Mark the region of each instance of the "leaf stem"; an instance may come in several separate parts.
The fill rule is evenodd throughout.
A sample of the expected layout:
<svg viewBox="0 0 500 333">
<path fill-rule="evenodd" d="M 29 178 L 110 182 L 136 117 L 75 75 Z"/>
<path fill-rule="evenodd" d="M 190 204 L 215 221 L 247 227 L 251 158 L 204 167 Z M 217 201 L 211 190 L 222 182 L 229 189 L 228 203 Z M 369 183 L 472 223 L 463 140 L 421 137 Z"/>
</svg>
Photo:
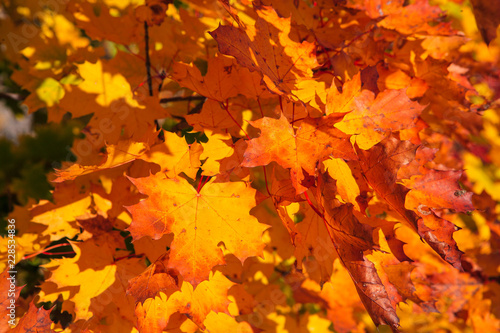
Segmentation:
<svg viewBox="0 0 500 333">
<path fill-rule="evenodd" d="M 201 175 L 197 188 L 197 193 L 199 193 L 201 189 L 202 186 L 201 185 L 204 177 L 205 176 Z"/>
<path fill-rule="evenodd" d="M 210 176 L 205 176 L 206 178 L 205 182 L 203 183 L 200 189 L 201 190 L 208 182 L 212 177 Z"/>
<path fill-rule="evenodd" d="M 24 256 L 21 260 L 24 260 L 32 258 L 38 256 L 39 254 L 52 255 L 75 254 L 73 253 L 76 253 L 72 251 L 70 252 L 66 252 L 52 253 L 47 251 L 49 251 L 56 248 L 67 246 L 71 246 L 71 244 L 69 243 L 60 243 L 41 250 L 36 252 L 29 255 Z"/>
<path fill-rule="evenodd" d="M 307 192 L 304 192 L 305 197 L 308 203 L 315 213 L 322 218 L 326 223 L 325 217 L 324 219 L 324 214 L 319 211 L 313 204 L 310 199 Z"/>
<path fill-rule="evenodd" d="M 201 193 L 200 192 L 205 185 L 209 182 L 212 177 L 210 176 L 203 176 L 203 174 L 200 178 L 200 180 L 197 187 L 197 193 Z"/>
<path fill-rule="evenodd" d="M 116 258 L 112 261 L 116 262 L 124 259 L 135 258 L 143 258 L 144 256 L 144 254 L 130 254 L 128 255 Z"/>
<path fill-rule="evenodd" d="M 270 197 L 272 197 L 272 195 L 269 189 L 268 184 L 267 174 L 266 171 L 265 166 L 262 166 L 264 174 L 265 184 L 267 192 Z"/>
<path fill-rule="evenodd" d="M 257 100 L 261 114 L 262 117 L 264 117 L 264 115 L 261 104 L 259 97 L 257 97 Z"/>
<path fill-rule="evenodd" d="M 240 129 L 244 133 L 248 140 L 252 140 L 251 139 L 247 133 L 246 133 L 242 127 L 236 120 L 229 111 L 228 107 L 229 103 L 227 98 L 226 103 L 221 103 L 223 104 L 226 111 L 231 118 Z"/>
</svg>

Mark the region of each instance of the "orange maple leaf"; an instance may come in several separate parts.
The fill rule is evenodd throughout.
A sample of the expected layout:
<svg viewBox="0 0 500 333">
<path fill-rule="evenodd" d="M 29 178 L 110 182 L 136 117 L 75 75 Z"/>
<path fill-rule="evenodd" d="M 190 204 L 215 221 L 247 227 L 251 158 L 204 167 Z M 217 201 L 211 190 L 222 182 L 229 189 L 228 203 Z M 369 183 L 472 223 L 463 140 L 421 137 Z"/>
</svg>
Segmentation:
<svg viewBox="0 0 500 333">
<path fill-rule="evenodd" d="M 189 65 L 182 63 L 174 63 L 172 77 L 183 86 L 195 91 L 201 95 L 220 102 L 226 101 L 228 98 L 236 96 L 238 93 L 237 87 L 239 83 L 237 72 L 234 68 L 234 60 L 224 56 L 220 56 L 208 59 L 208 69 L 206 75 L 202 77 L 200 70 L 193 65 Z"/>
<path fill-rule="evenodd" d="M 418 216 L 412 211 L 405 208 L 405 197 L 408 190 L 403 185 L 396 183 L 397 177 L 397 172 L 401 166 L 407 164 L 414 159 L 416 147 L 408 141 L 400 141 L 392 137 L 390 137 L 368 150 L 368 151 L 356 148 L 360 164 L 364 177 L 377 194 L 390 205 L 390 207 L 400 214 L 406 221 L 411 228 L 416 231 Z"/>
<path fill-rule="evenodd" d="M 440 209 L 441 208 L 449 208 L 459 212 L 465 212 L 475 210 L 471 200 L 472 196 L 472 192 L 468 192 L 461 189 L 458 185 L 458 179 L 462 176 L 462 171 L 446 171 L 427 169 L 425 175 L 418 175 L 414 176 L 409 180 L 404 181 L 404 185 L 412 190 L 406 196 L 405 208 L 417 211 L 426 211 L 430 208 Z"/>
<path fill-rule="evenodd" d="M 346 134 L 351 134 L 356 135 L 356 142 L 359 147 L 366 150 L 370 148 L 381 141 L 392 132 L 410 128 L 415 126 L 415 121 L 425 107 L 416 102 L 410 100 L 406 94 L 405 90 L 387 90 L 380 93 L 375 97 L 374 93 L 368 90 L 363 90 L 354 102 L 354 110 L 347 114 L 341 121 L 334 125 Z"/>
<path fill-rule="evenodd" d="M 226 103 L 230 102 L 222 103 L 211 99 L 207 99 L 204 103 L 201 112 L 198 114 L 187 115 L 186 120 L 189 124 L 193 126 L 194 130 L 198 131 L 211 130 L 215 130 L 219 131 L 226 130 L 235 126 L 235 121 L 228 116 L 228 111 L 225 110 L 225 107 L 229 108 Z M 239 117 L 236 118 L 238 121 Z"/>
<path fill-rule="evenodd" d="M 249 26 L 236 28 L 231 26 L 220 26 L 210 33 L 217 42 L 221 53 L 234 56 L 242 66 L 261 73 L 268 88 L 273 92 L 280 94 L 289 94 L 297 99 L 300 92 L 293 93 L 300 88 L 295 85 L 302 80 L 312 78 L 312 68 L 317 66 L 316 58 L 313 53 L 314 44 L 307 42 L 297 43 L 289 37 L 291 26 L 290 18 L 280 18 L 273 9 L 268 7 L 257 10 L 258 17 L 255 26 Z M 307 90 L 307 86 L 302 89 Z"/>
<path fill-rule="evenodd" d="M 462 267 L 461 259 L 463 252 L 459 250 L 457 244 L 453 238 L 453 233 L 458 230 L 453 223 L 450 222 L 431 213 L 432 214 L 424 215 L 418 222 L 418 231 L 420 236 L 427 241 L 430 247 L 436 251 L 443 259 L 459 270 L 463 270 Z"/>
<path fill-rule="evenodd" d="M 180 289 L 179 284 L 179 278 L 175 270 L 167 268 L 168 264 L 168 254 L 165 254 L 155 262 L 145 271 L 139 275 L 129 280 L 129 284 L 127 290 L 127 294 L 131 295 L 135 298 L 136 302 L 143 302 L 148 298 L 154 298 L 158 292 L 164 292 L 167 296 Z"/>
<path fill-rule="evenodd" d="M 278 119 L 265 117 L 253 122 L 252 125 L 262 130 L 261 136 L 249 141 L 242 166 L 251 167 L 270 164 L 273 160 L 285 168 L 290 168 L 292 181 L 297 193 L 302 193 L 308 188 L 302 184 L 305 178 L 304 171 L 309 175 L 314 175 L 317 162 L 330 155 L 341 158 L 350 159 L 356 159 L 346 135 L 332 126 L 339 118 L 334 116 L 318 119 L 308 118 L 300 123 L 299 128 L 296 132 L 293 127 L 283 115 Z"/>
<path fill-rule="evenodd" d="M 355 106 L 354 103 L 356 97 L 360 95 L 361 91 L 361 77 L 360 72 L 351 79 L 343 84 L 342 89 L 341 93 L 334 84 L 327 92 L 326 115 L 333 113 L 347 113 L 353 111 Z"/>
<path fill-rule="evenodd" d="M 294 254 L 297 260 L 297 267 L 302 268 L 307 260 L 314 256 L 315 264 L 319 266 L 320 279 L 318 282 L 323 283 L 329 280 L 332 273 L 333 263 L 336 257 L 334 245 L 329 237 L 328 232 L 323 221 L 309 206 L 303 207 L 296 203 L 284 207 L 277 207 L 278 214 L 288 230 L 292 243 L 295 247 Z"/>
<path fill-rule="evenodd" d="M 95 316 L 106 316 L 100 313 L 104 307 L 115 301 L 123 319 L 133 322 L 132 311 L 134 304 L 134 299 L 126 294 L 126 287 L 128 279 L 139 274 L 144 268 L 144 264 L 139 264 L 139 259 L 133 258 L 125 260 L 115 261 L 115 257 L 119 256 L 117 249 L 125 247 L 123 240 L 118 231 L 112 231 L 82 242 L 71 242 L 71 244 L 76 254 L 73 258 L 63 258 L 55 262 L 48 263 L 45 267 L 52 271 L 51 277 L 44 282 L 58 285 L 56 289 L 42 296 L 41 301 L 54 300 L 61 291 L 71 289 L 75 291 L 70 294 L 65 294 L 64 298 L 71 300 L 74 304 L 75 320 L 88 320 Z"/>
<path fill-rule="evenodd" d="M 164 234 L 173 233 L 174 237 L 170 249 L 169 265 L 176 268 L 185 279 L 195 285 L 206 279 L 214 266 L 226 263 L 219 243 L 224 243 L 225 249 L 243 261 L 248 257 L 260 255 L 265 245 L 262 240 L 262 233 L 267 227 L 256 220 L 249 212 L 256 204 L 255 195 L 256 191 L 242 182 L 217 183 L 212 180 L 207 183 L 199 192 L 183 178 L 168 179 L 161 172 L 146 178 L 131 179 L 141 193 L 146 194 L 149 198 L 133 206 L 127 207 L 134 218 L 129 230 L 135 240 L 147 235 L 155 239 L 161 238 Z"/>
<path fill-rule="evenodd" d="M 142 303 L 138 303 L 135 312 L 138 319 L 139 329 L 142 332 L 163 332 L 174 314 L 178 312 L 185 315 L 200 327 L 204 328 L 203 322 L 209 313 L 214 312 L 227 312 L 227 307 L 230 303 L 227 297 L 227 291 L 234 283 L 230 281 L 219 272 L 211 273 L 208 280 L 202 282 L 195 288 L 190 284 L 186 282 L 182 283 L 181 290 L 167 296 L 162 291 L 156 297 L 147 299 Z"/>
</svg>

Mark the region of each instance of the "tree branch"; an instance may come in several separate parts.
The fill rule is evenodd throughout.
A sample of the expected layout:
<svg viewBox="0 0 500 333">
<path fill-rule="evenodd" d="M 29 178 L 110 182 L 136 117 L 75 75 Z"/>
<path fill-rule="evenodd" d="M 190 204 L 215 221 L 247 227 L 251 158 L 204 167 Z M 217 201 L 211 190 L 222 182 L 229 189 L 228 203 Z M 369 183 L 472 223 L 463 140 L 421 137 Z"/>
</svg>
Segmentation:
<svg viewBox="0 0 500 333">
<path fill-rule="evenodd" d="M 147 22 L 145 20 L 144 24 L 145 36 L 145 53 L 146 59 L 147 79 L 150 97 L 151 96 L 153 96 L 152 80 L 151 73 L 151 66 L 149 52 L 149 31 Z"/>
<path fill-rule="evenodd" d="M 160 100 L 160 104 L 172 102 L 189 101 L 201 101 L 206 99 L 206 97 L 204 96 L 187 96 L 185 97 L 176 97 L 164 98 Z"/>
</svg>

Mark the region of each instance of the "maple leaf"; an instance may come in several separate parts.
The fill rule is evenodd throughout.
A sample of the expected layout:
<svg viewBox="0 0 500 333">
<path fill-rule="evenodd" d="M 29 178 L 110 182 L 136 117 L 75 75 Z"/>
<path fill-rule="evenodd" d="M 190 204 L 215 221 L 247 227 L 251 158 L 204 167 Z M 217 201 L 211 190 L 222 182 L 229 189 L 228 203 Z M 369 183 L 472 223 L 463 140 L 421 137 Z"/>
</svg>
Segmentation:
<svg viewBox="0 0 500 333">
<path fill-rule="evenodd" d="M 330 158 L 330 159 L 323 161 L 323 165 L 326 170 L 330 176 L 338 182 L 336 184 L 338 193 L 345 201 L 350 203 L 354 205 L 354 207 L 361 211 L 362 210 L 358 204 L 357 199 L 360 194 L 360 190 L 355 178 L 349 166 L 343 159 L 337 158 Z"/>
<path fill-rule="evenodd" d="M 387 90 L 380 93 L 375 97 L 374 93 L 368 90 L 363 90 L 360 94 L 354 101 L 354 110 L 344 116 L 343 120 L 335 124 L 336 127 L 345 133 L 355 135 L 355 139 L 358 146 L 362 149 L 368 149 L 381 141 L 392 132 L 413 127 L 414 123 L 424 107 L 417 102 L 411 101 L 407 96 L 405 90 Z"/>
<path fill-rule="evenodd" d="M 84 189 L 78 188 L 73 184 L 59 184 L 56 188 L 57 194 L 54 194 L 54 203 L 44 199 L 37 204 L 30 208 L 30 216 L 32 222 L 45 226 L 44 230 L 39 230 L 40 235 L 49 237 L 51 241 L 59 240 L 63 236 L 72 237 L 79 233 L 79 228 L 76 224 L 77 218 L 86 215 L 93 208 L 100 212 L 103 207 L 99 204 L 105 204 L 105 200 L 97 200 L 97 205 L 92 205 L 92 198 L 88 196 L 88 192 Z"/>
<path fill-rule="evenodd" d="M 15 327 L 10 330 L 12 332 L 27 332 L 48 333 L 53 332 L 52 325 L 54 324 L 50 318 L 50 310 L 45 310 L 43 307 L 37 308 L 33 301 L 29 305 L 29 309 L 23 316 L 20 320 Z"/>
<path fill-rule="evenodd" d="M 367 313 L 376 325 L 387 324 L 397 332 L 399 317 L 405 331 L 432 331 L 438 326 L 447 331 L 498 331 L 498 286 L 492 282 L 498 274 L 498 176 L 498 128 L 499 45 L 495 40 L 499 4 L 482 0 L 445 2 L 392 0 L 306 1 L 186 1 L 180 6 L 170 0 L 151 0 L 145 5 L 130 1 L 69 1 L 66 5 L 14 0 L 2 8 L 1 71 L 6 80 L 0 97 L 19 114 L 21 101 L 31 112 L 46 108 L 48 122 L 64 123 L 75 138 L 70 150 L 77 158 L 47 177 L 55 180 L 51 199 L 15 208 L 9 219 L 16 219 L 16 268 L 29 280 L 25 268 L 41 262 L 33 257 L 42 254 L 46 272 L 35 300 L 58 305 L 57 313 L 72 315 L 73 323 L 50 321 L 49 311 L 36 308 L 32 299 L 17 298 L 19 324 L 15 331 L 154 332 L 284 331 L 305 332 L 333 330 L 344 333 L 370 330 Z M 54 148 L 43 136 L 35 135 L 38 145 L 0 143 L 1 156 L 8 162 L 0 164 L 0 196 L 21 203 L 37 184 L 27 182 L 32 177 L 16 170 L 21 165 L 40 164 L 39 151 Z M 50 243 L 70 241 L 76 254 L 55 254 Z M 9 237 L 0 238 L 0 267 L 7 267 Z M 473 210 L 473 201 L 478 210 L 469 216 L 454 214 Z M 202 142 L 187 144 L 193 134 Z M 34 117 L 38 128 L 44 117 Z"/>
<path fill-rule="evenodd" d="M 261 136 L 249 141 L 242 166 L 251 167 L 270 164 L 273 160 L 283 167 L 291 169 L 291 176 L 293 184 L 298 194 L 303 192 L 308 188 L 302 184 L 305 178 L 304 171 L 309 175 L 314 175 L 317 162 L 330 155 L 347 159 L 355 159 L 346 136 L 332 126 L 339 119 L 331 116 L 326 118 L 316 119 L 309 118 L 301 122 L 296 133 L 293 127 L 282 114 L 279 119 L 265 117 L 253 122 L 252 125 L 262 130 Z"/>
<path fill-rule="evenodd" d="M 372 18 L 383 16 L 398 10 L 398 9 L 402 7 L 404 0 L 389 1 L 379 0 L 350 0 L 348 6 L 356 9 L 365 10 L 368 15 Z"/>
<path fill-rule="evenodd" d="M 384 264 L 382 268 L 387 277 L 389 281 L 396 289 L 398 293 L 402 298 L 404 300 L 409 299 L 418 304 L 423 302 L 418 296 L 416 289 L 412 281 L 411 277 L 411 273 L 415 268 L 416 266 L 407 262 L 402 262 L 400 263 Z"/>
<path fill-rule="evenodd" d="M 250 325 L 246 322 L 239 322 L 234 318 L 224 313 L 220 313 L 210 312 L 204 322 L 204 324 L 207 330 L 216 332 L 219 331 L 227 331 L 243 333 L 252 333 L 253 331 Z"/>
<path fill-rule="evenodd" d="M 150 262 L 154 263 L 158 260 L 163 257 L 169 248 L 173 239 L 173 234 L 164 235 L 160 240 L 154 240 L 149 237 L 144 237 L 138 240 L 134 241 L 134 248 L 137 253 L 143 253 L 147 257 Z"/>
<path fill-rule="evenodd" d="M 237 28 L 230 26 L 220 26 L 209 34 L 218 42 L 220 52 L 235 57 L 241 65 L 258 72 L 262 73 L 264 81 L 271 91 L 280 94 L 289 94 L 300 100 L 300 92 L 292 92 L 297 89 L 296 84 L 301 80 L 312 78 L 312 68 L 317 66 L 316 58 L 312 55 L 314 44 L 306 42 L 298 43 L 289 38 L 291 26 L 290 19 L 279 17 L 273 9 L 265 7 L 257 11 L 258 17 L 255 26 L 249 26 Z"/>
<path fill-rule="evenodd" d="M 168 264 L 168 255 L 164 255 L 151 265 L 146 271 L 130 280 L 126 293 L 131 295 L 135 298 L 136 302 L 143 302 L 148 298 L 154 298 L 158 292 L 163 292 L 168 296 L 175 291 L 180 290 L 178 277 L 175 270 L 167 268 Z"/>
<path fill-rule="evenodd" d="M 202 151 L 202 147 L 196 142 L 190 145 L 186 143 L 185 139 L 178 136 L 174 133 L 162 130 L 163 137 L 167 140 L 157 144 L 141 142 L 137 142 L 133 140 L 121 140 L 115 145 L 106 145 L 107 155 L 102 157 L 103 161 L 99 164 L 86 166 L 84 165 L 74 164 L 64 170 L 56 170 L 57 178 L 52 181 L 57 183 L 74 179 L 78 177 L 109 169 L 118 167 L 140 159 L 145 161 L 154 163 L 159 165 L 161 171 L 166 171 L 170 177 L 174 177 L 183 171 L 188 177 L 195 178 L 197 172 L 200 165 L 199 157 Z M 154 140 L 151 138 L 147 138 L 148 142 Z"/>
<path fill-rule="evenodd" d="M 189 63 L 197 58 L 202 59 L 206 54 L 203 46 L 206 41 L 206 30 L 215 27 L 218 23 L 213 16 L 209 12 L 211 7 L 205 4 L 192 11 L 180 8 L 173 11 L 169 10 L 169 15 L 174 13 L 175 19 L 167 19 L 162 25 L 150 27 L 149 32 L 151 40 L 154 40 L 157 47 L 156 52 L 151 52 L 150 58 L 152 63 L 163 64 L 167 61 L 174 59 Z M 203 13 L 205 20 L 200 20 L 196 13 Z M 191 1 L 190 7 L 194 5 Z M 141 52 L 145 49 L 141 47 Z"/>
<path fill-rule="evenodd" d="M 416 267 L 415 265 L 408 262 L 400 262 L 398 258 L 387 250 L 389 245 L 387 240 L 383 237 L 379 237 L 379 246 L 384 250 L 380 251 L 374 252 L 367 257 L 373 262 L 389 296 L 391 303 L 395 308 L 400 302 L 405 302 L 409 299 L 422 307 L 426 311 L 437 311 L 430 302 L 425 302 L 418 296 L 416 288 L 411 278 L 411 273 Z"/>
<path fill-rule="evenodd" d="M 414 175 L 410 180 L 404 181 L 404 185 L 412 190 L 406 196 L 405 208 L 417 211 L 426 211 L 430 208 L 438 209 L 441 208 L 449 208 L 459 212 L 473 211 L 474 207 L 471 200 L 472 193 L 461 189 L 458 185 L 458 179 L 462 176 L 462 171 L 443 171 L 430 169 L 423 175 Z"/>
<path fill-rule="evenodd" d="M 103 137 L 99 138 L 110 144 L 116 144 L 121 139 L 126 138 L 130 138 L 136 141 L 143 141 L 145 137 L 147 138 L 151 131 L 155 120 L 170 117 L 170 114 L 158 104 L 156 97 L 144 96 L 136 96 L 136 100 L 132 102 L 128 102 L 124 99 L 119 99 L 112 102 L 109 107 L 98 107 L 87 126 L 89 132 L 93 135 Z M 137 106 L 130 106 L 130 103 L 137 104 Z M 141 103 L 134 103 L 137 99 Z"/>
<path fill-rule="evenodd" d="M 410 200 L 407 202 L 416 202 L 407 198 L 412 198 L 403 185 L 396 183 L 397 171 L 401 165 L 406 164 L 413 158 L 415 151 L 414 147 L 408 142 L 404 143 L 393 138 L 389 138 L 382 143 L 372 148 L 371 153 L 362 150 L 358 148 L 358 154 L 360 157 L 360 163 L 367 180 L 377 193 L 396 211 L 401 215 L 411 228 L 417 232 L 441 257 L 457 268 L 461 268 L 460 259 L 461 255 L 452 236 L 453 231 L 450 230 L 450 223 L 445 220 L 443 224 L 435 223 L 431 217 L 426 217 L 430 213 L 422 202 L 413 207 L 415 211 L 409 210 L 406 205 L 405 200 Z M 433 227 L 425 227 L 425 220 L 429 221 Z M 419 212 L 420 216 L 424 217 L 424 221 L 420 220 L 419 216 L 415 212 Z M 443 192 L 442 188 L 438 190 L 436 191 Z M 466 203 L 466 199 L 461 201 Z M 455 180 L 459 178 L 460 174 Z"/>
<path fill-rule="evenodd" d="M 324 175 L 325 180 L 320 183 L 321 192 L 325 195 L 317 198 L 323 208 L 325 222 L 330 236 L 339 257 L 343 265 L 347 268 L 362 302 L 376 325 L 390 325 L 393 330 L 397 331 L 399 322 L 394 305 L 390 301 L 389 296 L 378 274 L 374 264 L 365 257 L 364 252 L 376 248 L 372 236 L 373 228 L 368 225 L 361 224 L 352 212 L 352 205 L 343 205 L 336 207 L 334 202 L 328 198 L 329 185 L 328 174 Z"/>
<path fill-rule="evenodd" d="M 449 266 L 444 267 L 440 270 L 436 270 L 437 267 L 433 266 L 429 267 L 421 266 L 414 270 L 415 281 L 418 281 L 417 289 L 418 288 L 428 294 L 430 299 L 435 301 L 437 310 L 446 312 L 449 318 L 453 318 L 455 314 L 462 310 L 469 299 L 481 288 L 480 283 L 471 276 Z M 444 304 L 445 300 L 447 304 Z"/>
<path fill-rule="evenodd" d="M 101 201 L 100 198 L 104 199 L 102 205 L 95 205 L 98 207 L 97 212 L 102 217 L 107 219 L 108 226 L 96 226 L 98 229 L 109 228 L 109 225 L 118 227 L 120 220 L 127 221 L 124 223 L 129 223 L 130 218 L 125 209 L 124 206 L 134 204 L 144 197 L 139 193 L 133 191 L 133 185 L 125 175 L 121 175 L 116 178 L 114 178 L 112 183 L 108 185 L 112 187 L 105 186 L 101 187 L 93 185 L 92 189 L 98 195 L 93 198 L 97 202 Z M 108 207 L 110 203 L 112 207 Z M 95 214 L 95 211 L 90 212 Z"/>
<path fill-rule="evenodd" d="M 414 212 L 405 208 L 405 197 L 408 190 L 402 185 L 396 183 L 398 169 L 403 165 L 407 164 L 414 158 L 416 146 L 407 141 L 399 141 L 391 136 L 367 151 L 357 148 L 356 150 L 358 154 L 360 166 L 367 181 L 379 196 L 383 199 L 397 212 L 407 221 L 410 228 L 416 230 L 418 218 Z"/>
<path fill-rule="evenodd" d="M 369 216 L 366 216 L 360 212 L 354 210 L 353 213 L 360 222 L 371 226 L 374 228 L 380 228 L 384 235 L 385 241 L 386 241 L 391 253 L 395 257 L 401 262 L 413 262 L 413 260 L 406 255 L 404 248 L 405 242 L 396 237 L 397 222 L 391 221 L 387 219 L 381 219 L 386 215 L 385 206 L 378 204 L 369 206 L 362 212 L 369 212 Z"/>
<path fill-rule="evenodd" d="M 76 24 L 79 28 L 84 30 L 88 35 L 97 40 L 102 40 L 104 39 L 113 41 L 119 44 L 126 44 L 131 41 L 139 39 L 138 32 L 138 28 L 141 26 L 134 16 L 132 11 L 125 15 L 117 17 L 113 16 L 109 7 L 95 4 L 77 1 L 79 2 L 71 2 L 67 10 L 78 19 L 76 19 Z M 119 26 L 123 28 L 118 31 L 114 27 Z"/>
<path fill-rule="evenodd" d="M 226 101 L 229 98 L 237 95 L 237 85 L 238 79 L 237 72 L 234 68 L 234 60 L 230 58 L 222 56 L 208 59 L 208 67 L 206 75 L 203 78 L 200 71 L 196 66 L 179 63 L 175 63 L 173 67 L 172 77 L 183 86 L 195 91 L 201 95 L 220 102 Z"/>
<path fill-rule="evenodd" d="M 138 303 L 136 309 L 136 314 L 138 321 L 139 331 L 158 332 L 162 332 L 167 326 L 171 317 L 174 313 L 179 312 L 186 315 L 202 328 L 204 327 L 203 322 L 209 313 L 214 312 L 226 312 L 229 301 L 227 297 L 227 291 L 233 284 L 219 272 L 211 273 L 208 281 L 203 281 L 195 288 L 190 284 L 186 282 L 183 283 L 180 291 L 176 291 L 168 297 L 161 291 L 157 297 L 145 299 L 144 303 Z"/>
<path fill-rule="evenodd" d="M 41 296 L 41 301 L 54 301 L 53 294 L 57 295 L 66 288 L 71 287 L 77 288 L 75 292 L 66 296 L 75 304 L 74 309 L 76 321 L 82 319 L 87 320 L 98 314 L 104 306 L 114 301 L 118 302 L 119 312 L 123 317 L 132 322 L 132 318 L 134 302 L 131 296 L 127 296 L 125 292 L 126 285 L 129 278 L 138 274 L 142 271 L 144 266 L 137 265 L 137 259 L 131 259 L 115 262 L 116 248 L 124 248 L 123 239 L 116 230 L 80 243 L 71 243 L 76 255 L 72 258 L 64 258 L 57 262 L 52 262 L 44 266 L 53 272 L 46 283 L 54 283 L 58 286 L 54 291 Z M 130 261 L 135 262 L 131 266 Z"/>
<path fill-rule="evenodd" d="M 247 212 L 255 206 L 255 191 L 241 182 L 215 183 L 212 179 L 198 192 L 185 180 L 181 178 L 168 179 L 161 172 L 146 178 L 130 179 L 142 193 L 150 197 L 134 206 L 127 207 L 134 218 L 129 230 L 135 240 L 147 235 L 158 240 L 163 234 L 174 233 L 174 239 L 171 243 L 169 265 L 177 269 L 186 281 L 197 284 L 207 278 L 210 271 L 216 265 L 224 264 L 224 259 L 219 244 L 223 243 L 225 249 L 243 261 L 250 256 L 260 255 L 264 245 L 262 241 L 262 233 L 266 228 Z"/>
<path fill-rule="evenodd" d="M 361 281 L 355 281 L 356 289 L 365 307 L 376 325 L 389 325 L 393 331 L 398 332 L 399 320 L 396 313 L 395 308 L 391 303 L 386 289 L 377 273 L 374 263 L 363 257 L 363 260 L 356 262 L 357 266 L 351 265 L 347 266 L 354 279 L 363 278 Z"/>
<path fill-rule="evenodd" d="M 186 120 L 189 124 L 193 126 L 194 130 L 202 131 L 205 129 L 222 131 L 231 128 L 235 125 L 234 121 L 229 117 L 225 109 L 225 105 L 218 102 L 214 100 L 209 99 L 204 102 L 201 112 L 199 114 L 187 115 Z"/>
<path fill-rule="evenodd" d="M 401 6 L 395 11 L 388 14 L 379 24 L 384 27 L 390 29 L 394 29 L 403 34 L 409 35 L 418 33 L 434 35 L 451 35 L 456 33 L 455 31 L 448 22 L 440 22 L 442 17 L 446 15 L 438 6 L 432 6 L 427 0 L 416 0 L 415 2 L 406 6 Z"/>
<path fill-rule="evenodd" d="M 248 68 L 239 66 L 238 71 L 238 78 L 240 82 L 245 82 L 245 84 L 236 84 L 236 89 L 237 87 L 239 93 L 250 98 L 259 99 L 272 97 L 273 95 L 262 82 L 262 77 L 258 72 L 254 71 L 250 71 Z"/>
<path fill-rule="evenodd" d="M 199 159 L 206 160 L 203 165 L 203 171 L 204 175 L 209 176 L 213 176 L 218 174 L 221 170 L 221 160 L 228 157 L 232 156 L 234 152 L 234 145 L 232 142 L 231 136 L 227 134 L 225 135 L 217 134 L 206 135 L 209 139 L 208 143 L 202 144 L 203 148 L 203 152 Z"/>
<path fill-rule="evenodd" d="M 99 165 L 89 166 L 74 164 L 64 170 L 56 170 L 57 178 L 52 181 L 58 183 L 68 180 L 72 180 L 77 177 L 89 174 L 98 171 L 117 167 L 133 161 L 146 152 L 148 148 L 147 144 L 130 140 L 124 140 L 115 145 L 110 145 L 106 147 L 107 155 L 102 157 L 102 161 Z"/>
<path fill-rule="evenodd" d="M 298 203 L 293 203 L 285 207 L 278 207 L 277 211 L 290 234 L 291 241 L 294 246 L 294 255 L 297 260 L 297 265 L 299 268 L 305 265 L 308 258 L 313 257 L 319 267 L 321 283 L 328 281 L 332 273 L 333 262 L 335 258 L 335 250 L 334 245 L 328 235 L 328 232 L 321 218 L 309 207 L 300 207 Z"/>
<path fill-rule="evenodd" d="M 380 91 L 391 89 L 406 89 L 406 94 L 410 99 L 414 99 L 420 97 L 424 95 L 428 88 L 427 84 L 424 80 L 417 78 L 413 78 L 403 71 L 399 70 L 393 70 L 381 65 L 377 66 L 377 70 L 379 77 L 377 81 L 377 85 Z"/>
<path fill-rule="evenodd" d="M 166 172 L 167 176 L 172 178 L 183 172 L 185 174 L 192 179 L 196 178 L 196 174 L 201 164 L 200 161 L 200 156 L 202 153 L 202 146 L 196 142 L 189 144 L 186 141 L 184 137 L 180 137 L 174 133 L 166 131 L 162 131 L 165 141 L 155 145 L 141 156 L 139 158 L 145 161 L 157 164 L 160 166 L 160 171 Z"/>
<path fill-rule="evenodd" d="M 433 213 L 429 214 L 426 213 L 418 222 L 418 231 L 420 236 L 427 241 L 428 244 L 446 261 L 459 270 L 463 270 L 461 260 L 463 252 L 459 250 L 457 245 L 453 237 L 453 233 L 457 230 L 454 224 L 444 219 L 437 216 Z"/>
<path fill-rule="evenodd" d="M 326 114 L 337 113 L 347 113 L 353 111 L 355 107 L 355 98 L 360 95 L 361 91 L 361 76 L 359 72 L 350 80 L 344 83 L 342 87 L 342 92 L 340 92 L 334 84 L 328 91 L 327 95 Z"/>
<path fill-rule="evenodd" d="M 334 265 L 334 271 L 330 281 L 324 284 L 319 294 L 328 302 L 327 313 L 328 318 L 332 321 L 335 330 L 341 333 L 348 333 L 353 331 L 363 325 L 358 325 L 354 317 L 357 312 L 363 310 L 363 305 L 359 298 L 352 297 L 352 295 L 356 293 L 356 289 L 346 268 L 342 266 L 341 262 L 337 260 Z"/>
<path fill-rule="evenodd" d="M 113 75 L 107 71 L 103 62 L 99 60 L 95 64 L 88 61 L 82 64 L 79 64 L 78 68 L 84 81 L 79 85 L 79 89 L 85 92 L 96 96 L 96 103 L 102 106 L 111 106 L 112 102 L 123 99 L 129 107 L 137 107 L 138 103 L 133 98 L 133 94 L 128 83 L 123 75 L 119 73 Z M 90 110 L 83 110 L 86 112 L 90 112 Z"/>
</svg>

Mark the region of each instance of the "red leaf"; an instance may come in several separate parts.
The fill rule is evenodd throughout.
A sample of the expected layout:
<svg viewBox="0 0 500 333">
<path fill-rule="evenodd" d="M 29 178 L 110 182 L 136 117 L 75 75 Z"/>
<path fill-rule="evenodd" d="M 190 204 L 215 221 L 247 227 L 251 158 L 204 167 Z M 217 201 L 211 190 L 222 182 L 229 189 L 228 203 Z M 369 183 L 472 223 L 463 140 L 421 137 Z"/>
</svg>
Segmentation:
<svg viewBox="0 0 500 333">
<path fill-rule="evenodd" d="M 42 307 L 38 308 L 35 305 L 33 301 L 32 301 L 29 306 L 28 312 L 22 317 L 16 327 L 11 330 L 12 333 L 50 333 L 54 331 L 50 327 L 53 323 L 50 317 L 50 310 L 46 310 Z"/>
<path fill-rule="evenodd" d="M 452 236 L 455 231 L 457 230 L 454 224 L 444 219 L 437 216 L 433 213 L 427 215 L 423 215 L 421 219 L 418 220 L 418 233 L 442 258 L 456 268 L 462 271 L 461 257 L 463 252 L 459 250 L 457 245 Z"/>
<path fill-rule="evenodd" d="M 462 176 L 462 171 L 443 171 L 430 169 L 426 174 L 422 175 L 413 176 L 409 181 L 405 181 L 405 186 L 412 190 L 407 194 L 406 199 L 405 208 L 417 211 L 424 209 L 435 208 L 448 208 L 460 212 L 473 211 L 474 207 L 471 200 L 472 193 L 461 189 L 458 185 L 458 179 Z"/>
<path fill-rule="evenodd" d="M 405 208 L 405 197 L 407 190 L 404 186 L 396 183 L 398 170 L 402 165 L 407 164 L 414 159 L 416 147 L 408 141 L 399 141 L 391 136 L 368 151 L 363 150 L 356 147 L 362 171 L 367 181 L 380 197 L 385 200 L 388 204 L 406 220 L 411 228 L 416 231 L 418 216 L 412 211 Z"/>
</svg>

